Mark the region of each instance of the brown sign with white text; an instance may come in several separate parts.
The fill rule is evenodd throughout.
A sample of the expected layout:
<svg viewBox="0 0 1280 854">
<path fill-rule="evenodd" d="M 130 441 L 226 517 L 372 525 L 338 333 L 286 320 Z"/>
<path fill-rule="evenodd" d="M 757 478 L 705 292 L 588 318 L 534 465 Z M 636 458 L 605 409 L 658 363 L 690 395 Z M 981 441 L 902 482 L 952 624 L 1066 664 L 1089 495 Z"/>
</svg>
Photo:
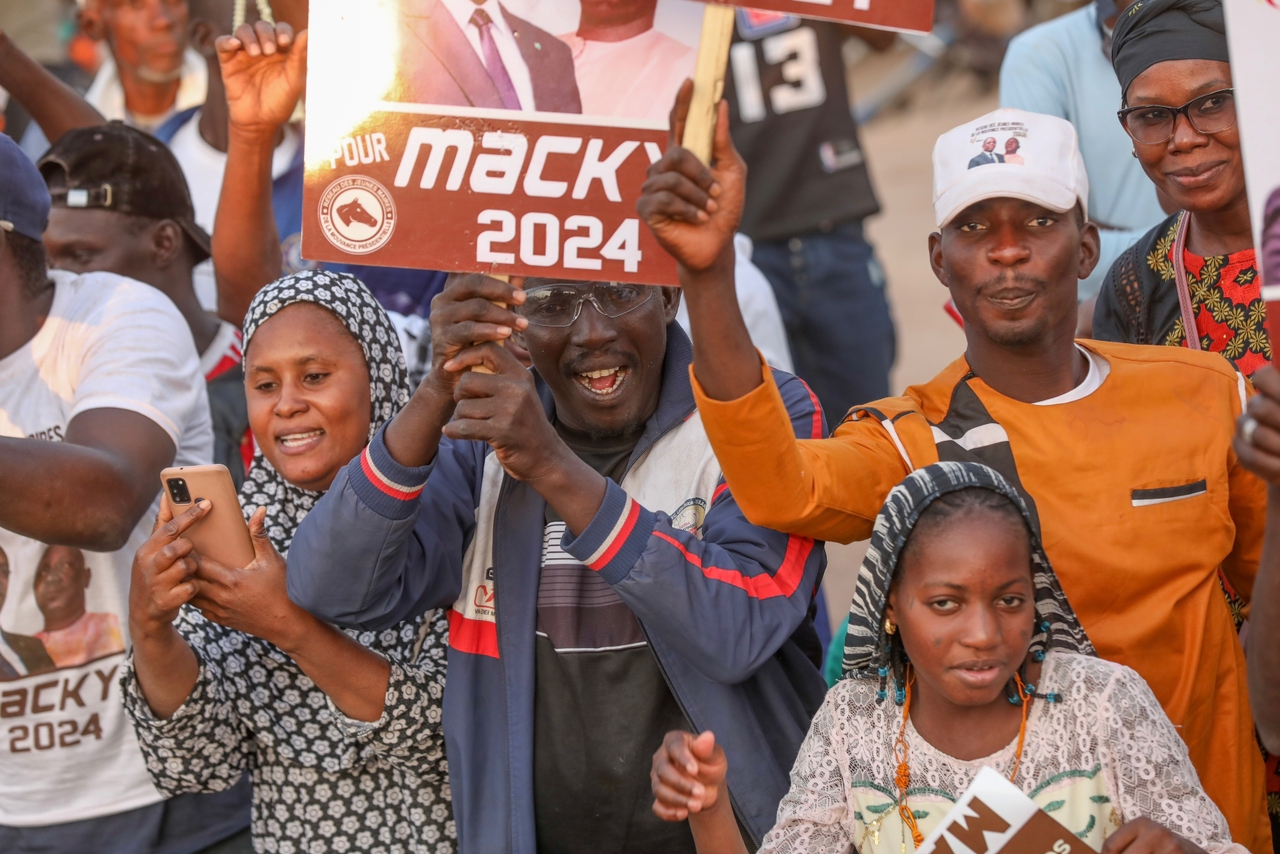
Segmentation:
<svg viewBox="0 0 1280 854">
<path fill-rule="evenodd" d="M 682 82 L 693 76 L 705 6 L 692 0 L 634 0 L 622 12 L 604 0 L 315 0 L 311 3 L 302 254 L 308 259 L 388 266 L 676 285 L 676 265 L 640 223 L 635 206 L 648 168 L 667 146 L 667 115 Z M 771 9 L 905 29 L 929 29 L 934 0 L 834 0 L 829 4 L 778 0 Z M 800 44 L 776 59 L 791 72 L 783 77 L 801 94 L 823 91 L 808 81 L 818 71 L 815 52 Z"/>
</svg>

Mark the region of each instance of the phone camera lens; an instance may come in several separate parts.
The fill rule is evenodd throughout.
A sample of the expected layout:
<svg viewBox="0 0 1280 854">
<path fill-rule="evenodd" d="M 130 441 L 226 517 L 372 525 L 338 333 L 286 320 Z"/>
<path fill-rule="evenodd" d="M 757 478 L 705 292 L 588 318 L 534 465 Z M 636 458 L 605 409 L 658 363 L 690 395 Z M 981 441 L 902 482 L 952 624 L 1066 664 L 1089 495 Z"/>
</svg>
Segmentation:
<svg viewBox="0 0 1280 854">
<path fill-rule="evenodd" d="M 174 504 L 191 504 L 191 499 L 190 492 L 184 479 L 180 478 L 170 478 L 167 482 L 169 487 L 170 497 Z"/>
</svg>

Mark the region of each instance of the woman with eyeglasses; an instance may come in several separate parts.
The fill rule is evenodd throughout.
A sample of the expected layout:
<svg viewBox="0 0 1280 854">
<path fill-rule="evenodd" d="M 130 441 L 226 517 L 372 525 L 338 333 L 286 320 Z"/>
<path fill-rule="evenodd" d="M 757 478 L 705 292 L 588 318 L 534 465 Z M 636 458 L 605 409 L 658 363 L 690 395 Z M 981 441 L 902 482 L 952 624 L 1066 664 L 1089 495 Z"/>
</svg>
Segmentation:
<svg viewBox="0 0 1280 854">
<path fill-rule="evenodd" d="M 1133 153 L 1154 185 L 1182 209 L 1157 226 L 1117 259 L 1103 285 L 1094 314 L 1095 339 L 1185 347 L 1222 353 L 1247 376 L 1271 360 L 1258 265 L 1253 244 L 1221 0 L 1150 0 L 1130 6 L 1119 18 L 1113 34 L 1112 58 L 1124 98 L 1118 117 L 1133 142 Z"/>
</svg>

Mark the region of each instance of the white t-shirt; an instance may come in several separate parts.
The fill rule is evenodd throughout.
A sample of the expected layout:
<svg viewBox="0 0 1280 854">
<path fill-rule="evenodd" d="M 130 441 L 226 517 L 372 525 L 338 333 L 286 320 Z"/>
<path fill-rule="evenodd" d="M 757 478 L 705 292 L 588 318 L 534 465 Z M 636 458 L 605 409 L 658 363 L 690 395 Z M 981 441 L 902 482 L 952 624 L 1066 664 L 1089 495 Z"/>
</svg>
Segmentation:
<svg viewBox="0 0 1280 854">
<path fill-rule="evenodd" d="M 191 195 L 197 224 L 212 235 L 228 155 L 210 146 L 199 134 L 200 111 L 196 111 L 174 134 L 168 145 L 181 167 Z M 207 311 L 217 311 L 216 283 L 211 258 L 194 267 L 193 284 L 200 303 Z M 290 126 L 286 126 L 282 140 L 273 153 L 272 178 L 278 178 L 288 170 L 296 155 L 300 144 L 299 134 Z M 288 235 L 279 235 L 283 241 Z"/>
<path fill-rule="evenodd" d="M 1098 389 L 1109 374 L 1110 366 L 1105 358 L 1077 344 L 1076 349 L 1085 356 L 1089 365 L 1086 377 L 1081 383 L 1071 390 L 1056 397 L 1036 402 L 1035 405 L 1045 406 L 1065 404 L 1086 398 Z"/>
<path fill-rule="evenodd" d="M 768 366 L 791 373 L 795 373 L 785 327 L 772 287 L 763 272 L 752 263 L 753 243 L 747 235 L 738 232 L 734 238 L 735 254 L 735 285 L 739 307 L 753 344 L 761 352 Z M 691 334 L 691 325 L 686 304 L 682 299 L 676 319 L 685 332 Z"/>
<path fill-rule="evenodd" d="M 162 800 L 150 781 L 122 703 L 118 682 L 127 639 L 127 606 L 132 556 L 150 533 L 159 498 L 159 482 L 156 502 L 138 523 L 124 548 L 111 554 L 47 545 L 0 528 L 0 545 L 10 569 L 8 593 L 0 610 L 0 627 L 9 635 L 0 655 L 18 657 L 18 646 L 25 648 L 27 659 L 12 667 L 20 676 L 0 682 L 0 825 L 33 826 L 63 823 L 118 813 Z M 49 316 L 31 341 L 0 361 L 0 436 L 64 442 L 69 422 L 80 413 L 99 408 L 125 409 L 143 415 L 162 427 L 176 446 L 175 465 L 207 464 L 212 458 L 213 435 L 204 381 L 188 326 L 171 302 L 154 288 L 114 274 L 50 271 L 56 290 Z M 66 628 L 47 634 L 33 585 L 42 560 L 59 569 L 53 574 L 74 586 L 84 582 L 80 564 L 89 570 L 82 617 Z M 31 653 L 35 641 L 41 642 L 48 657 Z M 75 495 L 67 494 L 67 513 L 75 512 Z"/>
</svg>

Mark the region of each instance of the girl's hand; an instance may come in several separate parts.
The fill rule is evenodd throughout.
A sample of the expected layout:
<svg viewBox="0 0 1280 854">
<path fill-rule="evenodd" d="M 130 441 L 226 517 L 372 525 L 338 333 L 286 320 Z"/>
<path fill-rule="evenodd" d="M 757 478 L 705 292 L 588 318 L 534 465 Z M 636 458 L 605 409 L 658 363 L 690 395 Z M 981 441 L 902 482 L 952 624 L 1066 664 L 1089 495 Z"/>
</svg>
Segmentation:
<svg viewBox="0 0 1280 854">
<path fill-rule="evenodd" d="M 181 606 L 197 593 L 197 584 L 192 577 L 196 570 L 196 562 L 192 553 L 193 543 L 182 535 L 190 525 L 205 515 L 211 507 L 210 502 L 202 499 L 175 519 L 166 494 L 162 500 L 151 536 L 136 552 L 132 565 L 129 616 L 131 631 L 136 641 L 163 634 L 173 623 Z"/>
<path fill-rule="evenodd" d="M 706 812 L 720 804 L 727 804 L 727 798 L 721 798 L 728 764 L 723 749 L 716 743 L 712 731 L 706 731 L 697 736 L 681 731 L 673 731 L 666 734 L 662 745 L 654 755 L 651 776 L 652 789 L 655 796 L 653 810 L 656 815 L 666 821 L 674 822 L 683 821 L 691 815 Z"/>
<path fill-rule="evenodd" d="M 286 561 L 272 545 L 264 530 L 265 508 L 259 508 L 254 514 L 249 525 L 255 558 L 247 567 L 229 568 L 208 557 L 196 555 L 199 592 L 191 601 L 209 620 L 268 641 L 287 653 L 294 647 L 297 639 L 304 637 L 314 618 L 289 600 L 286 590 Z"/>
<path fill-rule="evenodd" d="M 1203 850 L 1192 842 L 1145 817 L 1140 817 L 1125 824 L 1104 841 L 1100 854 L 1163 854 L 1206 854 Z"/>
</svg>

